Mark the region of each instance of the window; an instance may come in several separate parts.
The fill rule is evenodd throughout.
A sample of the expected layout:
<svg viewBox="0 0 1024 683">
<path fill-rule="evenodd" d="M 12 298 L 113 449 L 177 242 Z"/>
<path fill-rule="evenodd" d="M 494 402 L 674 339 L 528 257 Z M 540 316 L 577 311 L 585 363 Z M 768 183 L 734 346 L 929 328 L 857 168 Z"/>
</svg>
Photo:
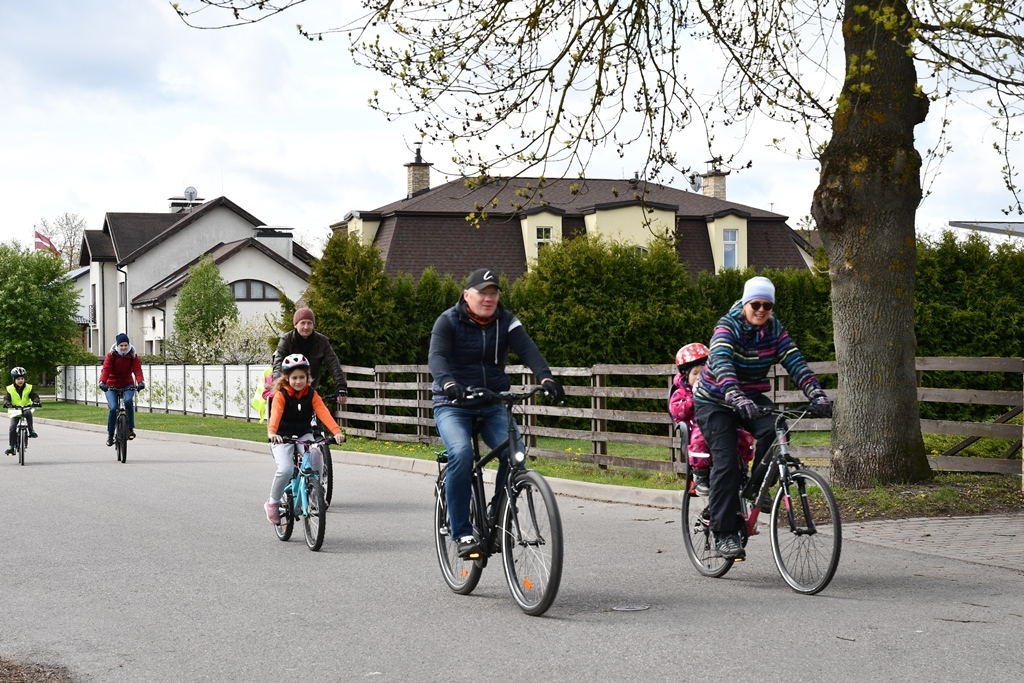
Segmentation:
<svg viewBox="0 0 1024 683">
<path fill-rule="evenodd" d="M 251 301 L 278 300 L 278 290 L 274 287 L 261 281 L 251 280 L 241 280 L 230 284 L 236 300 L 241 301 Z"/>
<path fill-rule="evenodd" d="M 126 281 L 118 282 L 118 307 L 126 307 Z"/>
<path fill-rule="evenodd" d="M 537 245 L 538 251 L 553 241 L 552 236 L 552 227 L 548 226 L 536 227 Z"/>
<path fill-rule="evenodd" d="M 723 231 L 723 267 L 733 269 L 737 268 L 738 264 L 737 256 L 738 252 L 738 231 L 734 229 L 727 229 Z"/>
</svg>

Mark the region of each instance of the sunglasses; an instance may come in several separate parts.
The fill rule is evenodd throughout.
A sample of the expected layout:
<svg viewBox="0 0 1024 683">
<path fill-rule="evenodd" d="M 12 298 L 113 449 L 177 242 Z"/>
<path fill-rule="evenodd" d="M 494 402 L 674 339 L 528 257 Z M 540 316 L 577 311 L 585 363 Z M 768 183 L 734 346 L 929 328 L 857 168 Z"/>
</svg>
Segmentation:
<svg viewBox="0 0 1024 683">
<path fill-rule="evenodd" d="M 763 307 L 766 312 L 771 312 L 774 306 L 775 305 L 771 302 L 750 301 L 748 302 L 750 306 L 753 311 L 759 311 Z"/>
</svg>

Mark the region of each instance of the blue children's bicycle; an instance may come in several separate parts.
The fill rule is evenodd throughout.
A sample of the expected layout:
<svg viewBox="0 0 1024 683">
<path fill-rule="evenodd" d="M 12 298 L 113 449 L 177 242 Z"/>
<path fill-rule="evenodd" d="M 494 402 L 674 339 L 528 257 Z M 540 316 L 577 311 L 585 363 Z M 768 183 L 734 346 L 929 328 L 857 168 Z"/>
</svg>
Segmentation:
<svg viewBox="0 0 1024 683">
<path fill-rule="evenodd" d="M 299 517 L 303 518 L 306 543 L 310 550 L 317 551 L 321 548 L 325 536 L 326 506 L 323 487 L 316 466 L 322 455 L 321 446 L 325 451 L 329 448 L 326 437 L 308 441 L 285 436 L 282 441 L 295 445 L 294 459 L 295 465 L 292 478 L 285 491 L 283 500 L 279 504 L 280 524 L 274 528 L 280 541 L 287 541 L 291 537 L 295 522 Z"/>
</svg>

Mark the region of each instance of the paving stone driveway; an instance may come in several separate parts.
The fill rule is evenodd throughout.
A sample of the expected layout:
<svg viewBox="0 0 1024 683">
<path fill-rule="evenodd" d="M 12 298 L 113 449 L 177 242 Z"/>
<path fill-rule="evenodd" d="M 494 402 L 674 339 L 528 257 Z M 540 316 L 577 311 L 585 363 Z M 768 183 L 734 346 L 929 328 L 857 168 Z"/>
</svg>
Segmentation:
<svg viewBox="0 0 1024 683">
<path fill-rule="evenodd" d="M 1024 571 L 1024 514 L 990 515 L 966 517 L 916 518 L 893 520 L 875 520 L 859 522 L 844 522 L 842 528 L 844 540 L 852 540 L 892 548 L 986 565 Z"/>
</svg>

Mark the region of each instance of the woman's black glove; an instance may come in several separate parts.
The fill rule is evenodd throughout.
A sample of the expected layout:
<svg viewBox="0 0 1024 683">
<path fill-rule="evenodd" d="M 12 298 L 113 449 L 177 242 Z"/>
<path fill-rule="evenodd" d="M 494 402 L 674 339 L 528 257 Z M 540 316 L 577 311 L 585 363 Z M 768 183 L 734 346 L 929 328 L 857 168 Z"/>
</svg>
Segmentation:
<svg viewBox="0 0 1024 683">
<path fill-rule="evenodd" d="M 136 385 L 136 390 L 139 391 L 145 389 L 145 382 L 144 382 L 139 381 Z"/>
<path fill-rule="evenodd" d="M 820 386 L 813 385 L 806 391 L 806 395 L 810 401 L 810 408 L 812 413 L 818 416 L 823 417 L 831 416 L 832 408 L 832 403 L 824 391 Z"/>
<path fill-rule="evenodd" d="M 725 397 L 739 417 L 748 420 L 753 420 L 760 416 L 760 409 L 754 401 L 737 389 L 731 389 L 726 392 Z"/>
</svg>

